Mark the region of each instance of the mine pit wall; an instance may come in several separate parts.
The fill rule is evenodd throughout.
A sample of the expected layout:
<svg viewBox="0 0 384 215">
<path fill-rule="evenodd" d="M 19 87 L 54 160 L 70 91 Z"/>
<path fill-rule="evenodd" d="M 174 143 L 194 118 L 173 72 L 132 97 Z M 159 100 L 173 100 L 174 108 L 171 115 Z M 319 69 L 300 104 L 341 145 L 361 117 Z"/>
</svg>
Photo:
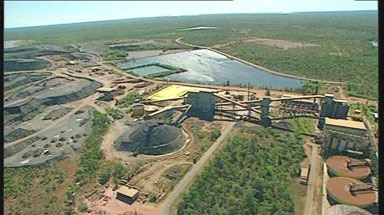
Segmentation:
<svg viewBox="0 0 384 215">
<path fill-rule="evenodd" d="M 87 97 L 95 93 L 97 88 L 98 88 L 103 84 L 92 80 L 90 85 L 84 87 L 79 91 L 64 95 L 57 96 L 40 99 L 33 98 L 30 101 L 19 106 L 4 107 L 4 124 L 29 120 L 33 118 L 42 112 L 43 106 L 49 106 L 63 104 L 73 101 L 82 99 Z M 18 139 L 23 138 L 22 136 Z"/>
<path fill-rule="evenodd" d="M 4 107 L 4 122 L 5 124 L 19 121 L 26 121 L 33 118 L 34 117 L 39 113 L 38 108 L 41 104 L 39 100 L 35 99 L 31 99 L 30 101 L 19 106 Z"/>
<path fill-rule="evenodd" d="M 81 137 L 77 143 L 71 143 L 71 145 L 65 145 L 63 141 L 63 146 L 51 146 L 47 148 L 43 146 L 47 143 L 53 138 L 54 133 L 58 133 L 58 126 L 45 132 L 45 134 L 37 135 L 31 137 L 26 140 L 4 148 L 3 157 L 4 155 L 4 167 L 17 167 L 41 165 L 58 162 L 59 161 L 69 157 L 74 153 L 78 152 L 85 144 L 86 136 Z M 80 118 L 86 117 L 79 124 L 77 128 L 86 126 L 84 132 L 88 134 L 88 132 L 92 131 L 92 114 L 87 111 L 88 110 L 94 111 L 95 109 L 91 107 L 85 110 L 86 115 L 81 115 Z M 42 154 L 37 157 L 33 155 L 26 157 L 21 157 L 27 152 L 32 152 L 38 149 L 42 149 L 41 153 L 46 149 L 47 149 L 52 153 L 48 156 Z M 74 119 L 78 117 L 72 114 L 69 118 L 70 121 L 74 121 Z M 69 139 L 71 134 L 59 134 Z M 42 136 L 48 137 L 45 141 L 41 138 Z M 84 121 L 89 123 L 83 124 Z M 36 145 L 32 148 L 32 144 Z M 64 148 L 64 150 L 60 150 L 60 148 Z M 12 156 L 17 156 L 13 158 Z M 23 152 L 21 151 L 26 150 Z"/>
<path fill-rule="evenodd" d="M 21 151 L 22 150 L 27 147 L 27 143 L 23 142 L 21 142 L 16 144 L 15 144 L 9 147 L 4 147 L 4 151 L 3 153 L 4 159 L 8 157 L 10 157 L 15 154 Z"/>
<path fill-rule="evenodd" d="M 34 98 L 32 99 L 28 102 L 20 105 L 19 106 L 15 105 L 7 107 L 4 107 L 4 111 L 9 113 L 10 114 L 26 114 L 30 113 L 39 109 L 38 107 L 42 105 L 49 106 L 62 104 L 81 99 L 85 98 L 95 93 L 97 88 L 101 87 L 103 85 L 100 83 L 92 80 L 91 84 L 83 88 L 79 91 L 68 94 L 56 96 L 54 96 L 42 99 L 38 99 Z"/>
<path fill-rule="evenodd" d="M 24 163 L 19 162 L 19 163 L 14 162 L 12 163 L 4 164 L 4 167 L 11 168 L 21 167 L 30 166 L 42 165 L 53 162 L 57 162 L 64 159 L 68 157 L 64 152 L 60 152 L 62 153 L 58 154 L 48 157 L 40 157 L 37 159 L 32 159 L 32 162 Z M 4 148 L 4 159 L 12 156 L 26 148 L 29 145 L 25 142 L 21 142 L 19 143 L 11 146 L 7 148 Z"/>
<path fill-rule="evenodd" d="M 32 59 L 34 60 L 27 59 L 30 61 L 22 62 L 24 61 L 9 59 L 11 60 L 5 60 L 3 66 L 4 71 L 8 72 L 17 71 L 36 70 L 43 69 L 48 67 L 52 65 L 51 64 L 49 61 L 41 59 Z"/>
<path fill-rule="evenodd" d="M 85 98 L 95 93 L 97 91 L 95 90 L 99 88 L 103 85 L 100 83 L 95 81 L 91 81 L 91 84 L 83 88 L 79 91 L 64 95 L 54 96 L 46 98 L 45 98 L 41 104 L 44 105 L 49 106 L 62 104 Z"/>
</svg>

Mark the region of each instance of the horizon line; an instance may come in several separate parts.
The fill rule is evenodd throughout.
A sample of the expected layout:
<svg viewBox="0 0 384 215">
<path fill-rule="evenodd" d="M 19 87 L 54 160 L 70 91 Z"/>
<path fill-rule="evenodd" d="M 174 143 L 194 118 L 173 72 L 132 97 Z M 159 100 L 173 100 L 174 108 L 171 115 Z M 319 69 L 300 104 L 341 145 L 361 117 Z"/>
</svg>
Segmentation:
<svg viewBox="0 0 384 215">
<path fill-rule="evenodd" d="M 371 9 L 373 10 L 346 10 L 324 11 L 309 11 L 287 12 L 262 12 L 248 13 L 250 12 L 242 13 L 216 13 L 211 14 L 209 13 L 205 14 L 201 14 L 179 15 L 173 15 L 155 16 L 137 17 L 125 18 L 121 18 L 102 20 L 85 21 L 77 22 L 67 22 L 52 24 L 35 25 L 31 26 L 26 26 L 8 27 L 4 27 L 4 30 L 9 30 L 21 28 L 29 28 L 42 27 L 46 27 L 62 25 L 81 24 L 98 22 L 119 21 L 125 20 L 144 19 L 158 18 L 177 17 L 199 16 L 212 15 L 227 15 L 248 14 L 268 14 L 279 15 L 277 14 L 286 15 L 290 14 L 309 13 L 320 13 L 341 12 L 378 12 L 378 10 Z"/>
</svg>

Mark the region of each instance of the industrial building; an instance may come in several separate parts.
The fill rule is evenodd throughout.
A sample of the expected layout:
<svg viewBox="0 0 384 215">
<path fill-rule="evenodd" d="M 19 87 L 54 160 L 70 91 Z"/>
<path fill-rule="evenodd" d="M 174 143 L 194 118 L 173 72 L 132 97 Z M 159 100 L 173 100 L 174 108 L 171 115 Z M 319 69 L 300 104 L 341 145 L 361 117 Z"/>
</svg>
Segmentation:
<svg viewBox="0 0 384 215">
<path fill-rule="evenodd" d="M 97 92 L 102 93 L 102 96 L 99 97 L 99 100 L 108 101 L 110 101 L 114 99 L 114 91 L 116 91 L 116 89 L 115 88 L 111 88 L 103 87 L 98 89 L 97 88 Z"/>
<path fill-rule="evenodd" d="M 117 193 L 117 197 L 115 197 L 121 201 L 125 202 L 129 204 L 133 204 L 136 199 L 137 199 L 139 195 L 139 191 L 135 189 L 130 188 L 126 186 L 122 186 L 116 191 Z"/>
<path fill-rule="evenodd" d="M 369 148 L 369 142 L 367 134 L 367 129 L 364 123 L 359 121 L 346 120 L 342 119 L 337 119 L 325 118 L 325 122 L 323 128 L 323 132 L 325 139 L 324 146 L 323 144 L 323 149 L 337 151 L 341 152 L 349 150 L 357 150 L 355 149 L 361 150 Z"/>
<path fill-rule="evenodd" d="M 341 119 L 345 119 L 348 117 L 349 107 L 349 106 L 345 100 L 336 100 L 332 94 L 325 94 L 323 101 L 321 105 L 320 116 L 319 114 L 320 120 L 319 118 L 318 128 L 323 129 L 325 121 L 325 118 Z"/>
<path fill-rule="evenodd" d="M 325 124 L 323 130 L 324 131 L 331 130 L 340 132 L 347 133 L 354 135 L 361 136 L 361 137 L 366 136 L 367 132 L 367 129 L 364 123 L 365 122 L 348 120 L 339 119 L 325 118 Z"/>
<path fill-rule="evenodd" d="M 191 109 L 189 111 L 187 115 L 191 117 L 197 117 L 201 119 L 212 121 L 214 119 L 215 111 L 215 98 L 212 92 L 208 92 L 201 91 L 197 92 L 189 92 L 186 98 L 186 99 L 185 103 L 191 105 Z"/>
</svg>

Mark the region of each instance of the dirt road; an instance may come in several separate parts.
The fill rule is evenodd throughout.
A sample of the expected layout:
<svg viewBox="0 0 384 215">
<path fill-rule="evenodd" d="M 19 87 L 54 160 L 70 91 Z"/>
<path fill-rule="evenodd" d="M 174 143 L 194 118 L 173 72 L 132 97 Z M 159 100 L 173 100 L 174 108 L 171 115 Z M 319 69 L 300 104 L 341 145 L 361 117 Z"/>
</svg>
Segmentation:
<svg viewBox="0 0 384 215">
<path fill-rule="evenodd" d="M 236 123 L 237 122 L 232 122 L 228 124 L 228 125 L 222 133 L 221 135 L 211 146 L 202 156 L 200 160 L 194 164 L 191 170 L 186 174 L 185 175 L 168 195 L 164 202 L 160 205 L 158 213 L 160 215 L 167 215 L 169 212 L 169 208 L 180 195 L 182 191 L 186 189 L 191 183 L 193 179 L 197 175 L 213 154 L 220 144 L 229 133 Z"/>
<path fill-rule="evenodd" d="M 318 171 L 316 170 L 317 166 L 317 162 L 316 164 L 317 159 L 319 146 L 314 144 L 311 144 L 312 148 L 312 152 L 311 156 L 310 161 L 311 166 L 310 173 L 308 181 L 307 194 L 305 206 L 303 215 L 304 214 L 312 214 L 312 206 L 314 202 L 314 192 L 316 183 L 314 182 L 321 176 L 317 174 Z"/>
</svg>

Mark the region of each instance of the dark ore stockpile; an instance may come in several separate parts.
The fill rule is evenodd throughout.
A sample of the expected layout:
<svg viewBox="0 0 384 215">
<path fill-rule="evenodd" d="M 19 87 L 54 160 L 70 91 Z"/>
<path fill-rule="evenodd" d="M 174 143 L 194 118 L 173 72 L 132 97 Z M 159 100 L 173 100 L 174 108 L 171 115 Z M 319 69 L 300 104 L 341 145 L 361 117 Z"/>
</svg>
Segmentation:
<svg viewBox="0 0 384 215">
<path fill-rule="evenodd" d="M 163 124 L 153 121 L 145 121 L 135 127 L 131 133 L 131 131 L 127 131 L 121 136 L 116 140 L 115 145 L 116 149 L 122 151 L 129 151 L 135 154 L 158 155 L 169 153 L 176 150 L 180 149 L 183 145 L 185 141 L 181 129 L 176 127 L 165 124 Z"/>
</svg>

